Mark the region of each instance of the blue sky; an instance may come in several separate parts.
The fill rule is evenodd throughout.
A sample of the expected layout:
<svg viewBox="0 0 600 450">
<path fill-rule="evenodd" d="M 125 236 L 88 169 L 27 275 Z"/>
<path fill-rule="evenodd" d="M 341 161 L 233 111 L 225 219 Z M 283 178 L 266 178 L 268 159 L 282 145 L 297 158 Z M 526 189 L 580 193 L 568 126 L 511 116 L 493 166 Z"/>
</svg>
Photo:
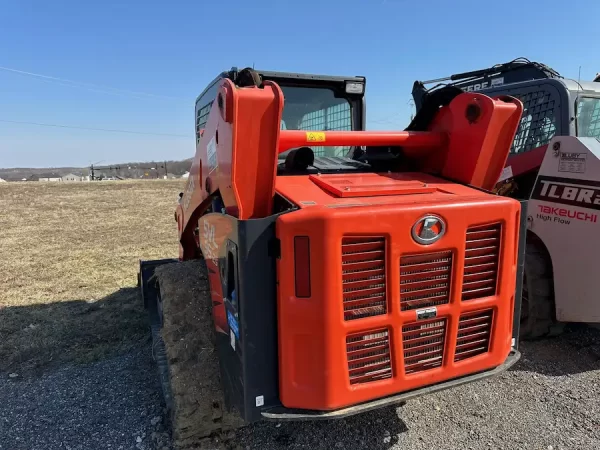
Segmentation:
<svg viewBox="0 0 600 450">
<path fill-rule="evenodd" d="M 522 56 L 545 63 L 574 79 L 581 65 L 582 79 L 591 79 L 600 69 L 600 3 L 593 0 L 581 1 L 531 0 L 424 2 L 393 0 L 215 1 L 203 0 L 166 2 L 150 0 L 56 1 L 0 0 L 0 66 L 85 83 L 80 88 L 0 69 L 0 167 L 86 165 L 100 161 L 107 163 L 142 160 L 180 159 L 194 156 L 194 98 L 220 70 L 251 65 L 270 70 L 367 76 L 368 127 L 372 129 L 402 129 L 408 124 L 412 107 L 408 104 L 414 79 L 428 79 L 488 66 Z M 166 136 L 115 133 L 34 126 L 1 121 L 33 122 L 176 135 Z"/>
</svg>

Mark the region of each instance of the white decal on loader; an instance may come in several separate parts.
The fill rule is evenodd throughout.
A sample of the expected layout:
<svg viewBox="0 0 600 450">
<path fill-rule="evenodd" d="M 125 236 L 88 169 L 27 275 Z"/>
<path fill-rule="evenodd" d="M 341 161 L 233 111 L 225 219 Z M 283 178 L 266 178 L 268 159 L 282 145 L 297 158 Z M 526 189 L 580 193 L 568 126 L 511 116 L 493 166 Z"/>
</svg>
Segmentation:
<svg viewBox="0 0 600 450">
<path fill-rule="evenodd" d="M 216 168 L 218 164 L 217 157 L 217 148 L 216 143 L 214 135 L 207 145 L 207 157 L 208 173 L 210 173 Z"/>
<path fill-rule="evenodd" d="M 492 79 L 488 82 L 483 82 L 463 87 L 463 90 L 467 92 L 472 92 L 482 90 L 490 87 L 494 87 L 499 86 L 504 84 L 504 80 L 505 79 L 502 77 Z"/>
<path fill-rule="evenodd" d="M 586 208 L 600 210 L 600 186 L 597 182 L 564 178 L 546 177 L 540 176 L 532 194 L 532 199 L 541 200 L 553 203 L 557 203 Z"/>
<path fill-rule="evenodd" d="M 543 180 L 541 180 L 542 188 L 540 195 L 555 199 L 570 200 L 586 204 L 591 204 L 600 205 L 600 198 L 596 189 L 587 189 L 565 183 L 555 183 Z"/>
<path fill-rule="evenodd" d="M 512 166 L 508 166 L 504 168 L 499 178 L 498 182 L 501 182 L 508 179 L 513 177 L 513 175 Z"/>
<path fill-rule="evenodd" d="M 467 92 L 479 91 L 480 90 L 485 89 L 489 87 L 489 83 L 488 82 L 484 82 L 482 83 L 478 83 L 468 86 L 464 87 L 463 90 Z"/>
<path fill-rule="evenodd" d="M 218 253 L 218 246 L 215 240 L 215 227 L 212 223 L 211 225 L 206 219 L 203 223 L 203 235 L 204 245 L 203 251 L 205 258 L 212 260 L 217 264 Z"/>
<path fill-rule="evenodd" d="M 579 153 L 561 152 L 559 156 L 559 165 L 558 170 L 559 172 L 580 173 L 585 173 L 586 169 L 586 163 L 587 153 Z"/>
<path fill-rule="evenodd" d="M 262 395 L 255 397 L 255 403 L 256 407 L 259 407 L 264 406 L 264 396 Z"/>
<path fill-rule="evenodd" d="M 188 208 L 190 204 L 193 193 L 195 188 L 195 184 L 194 177 L 190 175 L 186 191 L 184 195 L 183 202 L 183 206 L 185 212 Z"/>
</svg>

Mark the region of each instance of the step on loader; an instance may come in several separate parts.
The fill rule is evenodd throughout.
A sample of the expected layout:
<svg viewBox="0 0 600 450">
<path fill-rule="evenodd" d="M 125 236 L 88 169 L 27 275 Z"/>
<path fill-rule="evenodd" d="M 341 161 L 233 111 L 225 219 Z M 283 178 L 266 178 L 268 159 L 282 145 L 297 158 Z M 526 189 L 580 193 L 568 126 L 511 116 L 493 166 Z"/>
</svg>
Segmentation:
<svg viewBox="0 0 600 450">
<path fill-rule="evenodd" d="M 218 76 L 196 100 L 197 147 L 186 188 L 180 196 L 175 216 L 179 234 L 179 259 L 141 262 L 139 278 L 144 303 L 151 316 L 153 343 L 176 445 L 183 448 L 259 420 L 326 420 L 350 416 L 499 374 L 517 362 L 522 270 L 525 244 L 526 209 L 524 202 L 490 193 L 502 171 L 522 114 L 522 102 L 509 96 L 493 98 L 479 93 L 462 93 L 446 103 L 437 98 L 419 113 L 404 132 L 364 132 L 364 77 L 322 76 L 233 69 Z"/>
<path fill-rule="evenodd" d="M 491 96 L 510 95 L 523 101 L 524 109 L 505 167 L 493 191 L 500 194 L 529 201 L 525 277 L 521 315 L 521 339 L 532 339 L 560 334 L 568 322 L 600 324 L 600 304 L 597 300 L 597 293 L 600 289 L 600 279 L 596 275 L 595 257 L 600 251 L 600 239 L 594 239 L 600 226 L 597 219 L 600 209 L 600 76 L 591 81 L 567 79 L 546 65 L 519 58 L 510 62 L 434 80 L 414 82 L 413 97 L 417 111 L 426 105 L 428 96 L 450 98 L 462 92 L 479 92 Z"/>
</svg>

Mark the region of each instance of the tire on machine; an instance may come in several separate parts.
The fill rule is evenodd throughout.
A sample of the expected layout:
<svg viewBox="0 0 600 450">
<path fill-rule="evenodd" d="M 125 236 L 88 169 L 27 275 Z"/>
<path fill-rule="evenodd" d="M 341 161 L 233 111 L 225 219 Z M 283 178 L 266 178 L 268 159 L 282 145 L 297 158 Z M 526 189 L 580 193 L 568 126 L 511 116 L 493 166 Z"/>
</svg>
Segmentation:
<svg viewBox="0 0 600 450">
<path fill-rule="evenodd" d="M 562 333 L 565 325 L 556 320 L 555 307 L 553 273 L 550 257 L 543 243 L 535 234 L 528 232 L 527 237 L 523 284 L 522 303 L 520 323 L 520 338 L 524 340 L 531 340 L 558 335 Z"/>
</svg>

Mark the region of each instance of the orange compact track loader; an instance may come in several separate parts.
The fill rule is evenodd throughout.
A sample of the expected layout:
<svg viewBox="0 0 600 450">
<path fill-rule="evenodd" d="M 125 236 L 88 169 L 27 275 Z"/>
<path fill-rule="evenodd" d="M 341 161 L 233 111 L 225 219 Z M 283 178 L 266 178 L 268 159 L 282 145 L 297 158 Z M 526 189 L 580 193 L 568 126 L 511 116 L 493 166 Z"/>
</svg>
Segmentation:
<svg viewBox="0 0 600 450">
<path fill-rule="evenodd" d="M 490 193 L 503 169 L 522 114 L 522 102 L 508 96 L 493 98 L 477 93 L 462 93 L 449 100 L 432 96 L 404 132 L 364 132 L 364 78 L 320 76 L 234 69 L 218 76 L 196 101 L 197 148 L 189 177 L 175 214 L 180 242 L 180 260 L 141 261 L 139 278 L 144 302 L 150 313 L 156 355 L 176 442 L 182 446 L 222 431 L 263 419 L 296 420 L 340 418 L 498 374 L 516 363 L 526 222 L 523 202 Z"/>
</svg>

